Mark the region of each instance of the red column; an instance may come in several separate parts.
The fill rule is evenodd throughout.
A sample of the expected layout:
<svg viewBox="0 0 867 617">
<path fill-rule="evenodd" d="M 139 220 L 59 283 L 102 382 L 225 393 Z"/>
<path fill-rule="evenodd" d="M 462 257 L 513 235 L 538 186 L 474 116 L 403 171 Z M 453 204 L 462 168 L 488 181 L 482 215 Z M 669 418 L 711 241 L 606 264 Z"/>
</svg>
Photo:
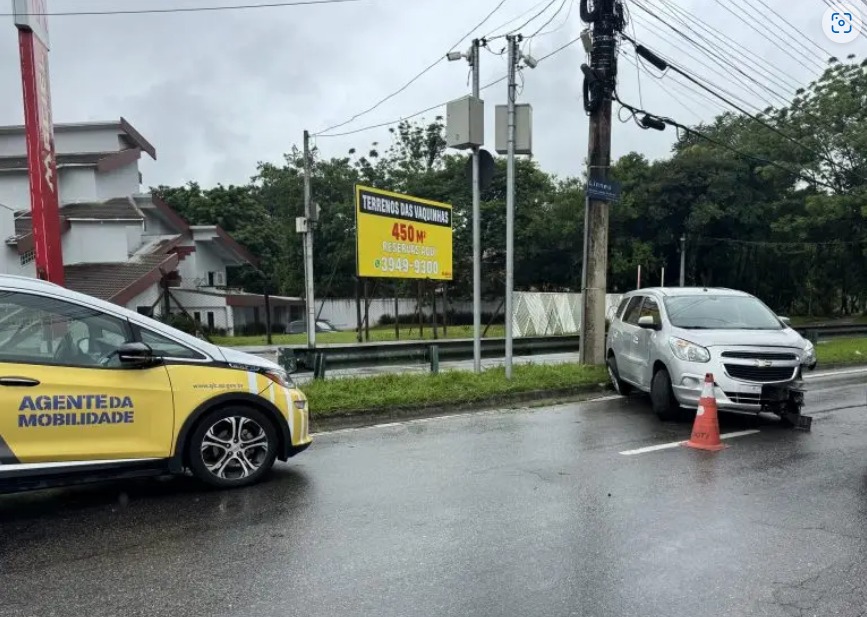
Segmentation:
<svg viewBox="0 0 867 617">
<path fill-rule="evenodd" d="M 19 28 L 19 37 L 25 113 L 26 136 L 36 267 L 39 278 L 63 285 L 64 279 L 60 225 L 58 180 L 55 153 L 48 67 L 48 47 L 31 29 Z"/>
</svg>

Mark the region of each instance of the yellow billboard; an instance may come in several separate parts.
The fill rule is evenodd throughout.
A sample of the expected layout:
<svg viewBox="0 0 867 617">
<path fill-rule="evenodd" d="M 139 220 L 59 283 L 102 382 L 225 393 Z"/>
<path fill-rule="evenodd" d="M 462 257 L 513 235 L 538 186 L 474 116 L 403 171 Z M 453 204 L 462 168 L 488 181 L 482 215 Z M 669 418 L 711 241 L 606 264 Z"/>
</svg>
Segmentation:
<svg viewBox="0 0 867 617">
<path fill-rule="evenodd" d="M 356 220 L 357 272 L 359 277 L 449 280 L 453 279 L 452 264 L 452 205 L 359 185 L 356 185 Z"/>
</svg>

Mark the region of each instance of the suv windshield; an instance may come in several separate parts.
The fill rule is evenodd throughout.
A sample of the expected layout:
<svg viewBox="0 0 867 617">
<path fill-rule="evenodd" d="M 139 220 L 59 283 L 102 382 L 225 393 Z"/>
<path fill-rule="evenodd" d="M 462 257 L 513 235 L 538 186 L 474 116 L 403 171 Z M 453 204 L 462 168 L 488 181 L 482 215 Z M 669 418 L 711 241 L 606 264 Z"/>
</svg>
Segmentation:
<svg viewBox="0 0 867 617">
<path fill-rule="evenodd" d="M 669 297 L 664 300 L 669 320 L 673 326 L 689 329 L 739 329 L 762 330 L 779 330 L 783 327 L 776 315 L 757 299 L 752 297 L 721 295 L 701 295 Z"/>
</svg>

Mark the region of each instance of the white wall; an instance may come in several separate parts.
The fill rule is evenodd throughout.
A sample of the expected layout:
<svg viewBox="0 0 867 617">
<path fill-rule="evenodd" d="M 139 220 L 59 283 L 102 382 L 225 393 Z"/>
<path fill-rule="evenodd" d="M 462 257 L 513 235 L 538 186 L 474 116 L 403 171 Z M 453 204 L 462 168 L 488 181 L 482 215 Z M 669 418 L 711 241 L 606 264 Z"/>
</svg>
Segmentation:
<svg viewBox="0 0 867 617">
<path fill-rule="evenodd" d="M 103 173 L 96 173 L 96 199 L 99 201 L 105 201 L 113 198 L 124 197 L 140 192 L 140 177 L 137 161 L 117 169 Z"/>
<path fill-rule="evenodd" d="M 156 302 L 160 295 L 159 285 L 155 282 L 153 285 L 126 304 L 126 308 L 136 312 L 139 306 L 151 306 Z M 158 315 L 161 313 L 162 303 L 158 303 L 154 308 L 154 315 Z"/>
<path fill-rule="evenodd" d="M 77 130 L 67 130 L 55 127 L 55 149 L 58 154 L 67 153 L 112 152 L 119 151 L 121 146 L 118 128 L 95 129 L 91 127 L 84 128 Z M 27 150 L 18 150 L 22 153 Z"/>
<path fill-rule="evenodd" d="M 208 287 L 208 272 L 223 272 L 223 285 L 226 280 L 226 268 L 225 264 L 215 251 L 210 248 L 210 242 L 195 242 L 195 251 L 180 262 L 179 270 L 182 278 L 182 288 L 195 289 L 197 279 L 202 287 Z"/>
<path fill-rule="evenodd" d="M 97 185 L 95 168 L 91 167 L 66 167 L 58 170 L 60 195 L 60 200 L 61 204 L 70 203 L 90 202 L 97 201 Z"/>
<path fill-rule="evenodd" d="M 127 249 L 128 255 L 132 255 L 143 243 L 143 233 L 142 224 L 137 225 L 126 225 L 125 227 L 127 242 Z"/>
<path fill-rule="evenodd" d="M 24 156 L 26 152 L 26 138 L 23 131 L 19 134 L 15 134 L 11 135 L 7 134 L 0 135 L 0 156 Z"/>
<path fill-rule="evenodd" d="M 169 229 L 156 214 L 153 208 L 145 208 L 141 207 L 141 201 L 137 200 L 141 210 L 145 217 L 145 233 L 148 235 L 164 235 L 178 233 L 177 230 Z"/>
<path fill-rule="evenodd" d="M 62 237 L 63 262 L 68 265 L 83 263 L 104 263 L 127 262 L 129 256 L 127 235 L 125 226 L 111 223 L 72 222 L 70 231 Z"/>
<path fill-rule="evenodd" d="M 25 265 L 21 265 L 21 257 L 18 253 L 16 248 L 10 247 L 4 245 L 0 250 L 2 250 L 2 262 L 0 262 L 0 270 L 4 274 L 32 277 L 36 277 L 35 261 L 31 260 Z"/>
<path fill-rule="evenodd" d="M 30 195 L 29 180 L 26 172 L 22 173 L 14 172 L 0 172 L 0 203 L 11 208 L 21 210 L 30 210 Z"/>
<path fill-rule="evenodd" d="M 195 282 L 198 277 L 197 264 L 197 253 L 195 252 L 183 257 L 179 262 L 178 270 L 181 277 L 181 288 L 192 289 L 196 288 Z"/>
<path fill-rule="evenodd" d="M 196 267 L 198 272 L 197 276 L 205 280 L 207 286 L 208 272 L 218 272 L 222 273 L 222 284 L 225 285 L 226 277 L 226 267 L 224 262 L 220 256 L 211 248 L 212 243 L 208 242 L 196 242 Z"/>
</svg>

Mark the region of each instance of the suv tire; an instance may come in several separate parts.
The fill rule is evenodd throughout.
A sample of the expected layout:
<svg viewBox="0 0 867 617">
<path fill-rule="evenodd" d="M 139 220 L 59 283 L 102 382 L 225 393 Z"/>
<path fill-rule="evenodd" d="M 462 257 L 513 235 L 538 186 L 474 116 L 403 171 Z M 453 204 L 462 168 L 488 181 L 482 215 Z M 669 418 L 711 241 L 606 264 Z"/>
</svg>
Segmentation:
<svg viewBox="0 0 867 617">
<path fill-rule="evenodd" d="M 681 409 L 673 393 L 670 375 L 666 368 L 660 368 L 654 375 L 652 380 L 650 396 L 653 410 L 660 419 L 664 421 L 675 421 L 679 420 L 682 414 Z"/>
<path fill-rule="evenodd" d="M 278 433 L 271 419 L 259 410 L 248 407 L 234 406 L 217 410 L 205 415 L 191 435 L 187 452 L 190 468 L 197 479 L 218 488 L 235 488 L 255 484 L 273 467 L 278 447 Z"/>
<path fill-rule="evenodd" d="M 629 394 L 632 390 L 632 386 L 624 381 L 619 376 L 619 372 L 615 357 L 612 352 L 607 361 L 607 366 L 609 378 L 616 393 L 625 396 Z"/>
</svg>

